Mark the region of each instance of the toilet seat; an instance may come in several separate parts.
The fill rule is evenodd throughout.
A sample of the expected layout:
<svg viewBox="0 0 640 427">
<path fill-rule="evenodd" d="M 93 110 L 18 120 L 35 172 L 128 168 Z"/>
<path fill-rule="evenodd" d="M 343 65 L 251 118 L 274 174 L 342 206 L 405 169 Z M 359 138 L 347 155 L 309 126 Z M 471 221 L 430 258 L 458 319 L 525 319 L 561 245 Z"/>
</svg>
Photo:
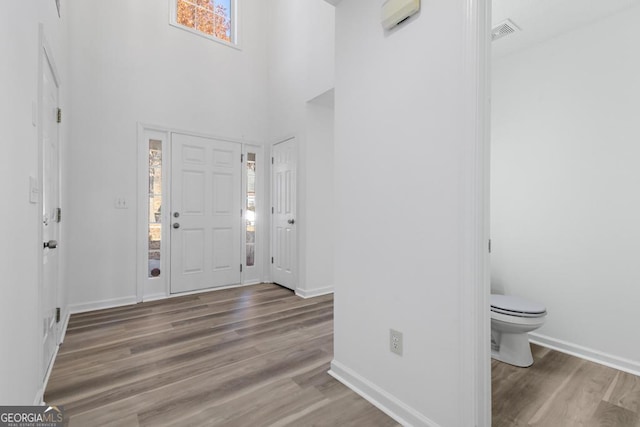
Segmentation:
<svg viewBox="0 0 640 427">
<path fill-rule="evenodd" d="M 547 314 L 545 306 L 536 302 L 515 296 L 497 295 L 491 294 L 491 311 L 497 313 L 510 316 L 532 318 L 536 318 L 543 317 Z"/>
</svg>

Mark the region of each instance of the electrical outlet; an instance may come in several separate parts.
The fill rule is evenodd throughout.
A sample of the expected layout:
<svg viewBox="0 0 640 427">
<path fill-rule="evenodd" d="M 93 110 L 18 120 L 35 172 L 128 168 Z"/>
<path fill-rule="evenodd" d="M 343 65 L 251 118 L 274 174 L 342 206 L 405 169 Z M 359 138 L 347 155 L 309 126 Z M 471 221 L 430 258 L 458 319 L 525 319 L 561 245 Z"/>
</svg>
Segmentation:
<svg viewBox="0 0 640 427">
<path fill-rule="evenodd" d="M 117 209 L 128 209 L 128 204 L 126 199 L 122 197 L 119 197 L 114 200 L 114 207 Z"/>
<path fill-rule="evenodd" d="M 401 356 L 403 352 L 403 336 L 401 332 L 391 329 L 390 330 L 390 351 Z"/>
</svg>

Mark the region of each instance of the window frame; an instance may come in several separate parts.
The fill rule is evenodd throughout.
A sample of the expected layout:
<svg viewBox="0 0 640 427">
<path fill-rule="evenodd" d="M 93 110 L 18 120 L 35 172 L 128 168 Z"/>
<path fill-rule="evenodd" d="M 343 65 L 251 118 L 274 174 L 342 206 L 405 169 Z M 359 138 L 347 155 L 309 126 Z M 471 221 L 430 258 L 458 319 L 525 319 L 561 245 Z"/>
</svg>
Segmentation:
<svg viewBox="0 0 640 427">
<path fill-rule="evenodd" d="M 243 3 L 239 0 L 230 0 L 231 8 L 230 15 L 231 23 L 231 27 L 230 31 L 231 35 L 231 41 L 229 42 L 212 35 L 207 34 L 194 28 L 183 25 L 177 22 L 177 6 L 178 0 L 169 0 L 169 24 L 172 26 L 183 30 L 231 48 L 238 50 L 242 50 L 240 42 L 239 22 L 240 20 L 240 4 Z"/>
<path fill-rule="evenodd" d="M 265 204 L 264 192 L 265 190 L 265 171 L 268 167 L 265 161 L 264 146 L 256 143 L 247 142 L 243 142 L 243 153 L 242 172 L 243 180 L 242 185 L 243 209 L 242 232 L 242 259 L 243 263 L 242 282 L 244 285 L 261 283 L 265 278 L 265 257 L 270 255 L 268 251 L 267 237 L 265 227 L 269 226 L 270 209 Z M 256 215 L 255 224 L 256 229 L 254 247 L 254 262 L 253 266 L 248 266 L 246 262 L 247 252 L 247 244 L 246 233 L 247 229 L 246 218 L 246 210 L 248 183 L 247 162 L 249 153 L 254 153 L 256 165 L 255 200 L 255 211 Z"/>
<path fill-rule="evenodd" d="M 149 238 L 149 245 L 147 257 L 147 262 L 149 266 L 148 280 L 160 279 L 164 279 L 161 275 L 165 274 L 164 269 L 166 263 L 164 258 L 167 253 L 164 247 L 166 243 L 166 225 L 164 220 L 167 215 L 162 215 L 162 211 L 153 213 L 155 221 L 151 220 L 152 211 L 151 206 L 152 200 L 159 196 L 161 200 L 159 210 L 164 204 L 166 194 L 165 185 L 167 184 L 165 176 L 166 171 L 165 168 L 167 163 L 163 158 L 166 154 L 165 150 L 169 147 L 165 139 L 151 136 L 147 138 L 149 157 L 149 187 L 148 191 L 149 203 L 147 207 L 147 216 L 149 220 L 148 226 Z M 160 158 L 158 166 L 151 166 L 151 145 L 153 141 L 159 144 Z M 151 249 L 151 229 L 155 226 L 160 228 L 159 238 L 159 248 L 155 249 Z M 150 265 L 152 252 L 156 252 L 160 256 L 158 267 L 159 273 L 155 276 L 152 275 Z M 155 190 L 155 185 L 151 185 L 151 170 L 160 170 L 160 182 L 159 184 L 160 190 L 158 194 Z"/>
<path fill-rule="evenodd" d="M 162 192 L 162 204 L 166 207 L 171 206 L 169 186 L 170 180 L 170 129 L 138 122 L 138 164 L 137 203 L 138 211 L 137 228 L 136 285 L 136 301 L 141 302 L 164 298 L 170 295 L 168 287 L 170 282 L 170 265 L 169 261 L 170 235 L 167 225 L 170 221 L 169 209 L 164 209 L 161 213 L 161 221 L 162 226 L 160 252 L 160 275 L 155 277 L 149 277 L 149 227 L 150 223 L 149 196 L 149 140 L 161 140 L 162 156 L 162 174 L 161 178 Z"/>
</svg>

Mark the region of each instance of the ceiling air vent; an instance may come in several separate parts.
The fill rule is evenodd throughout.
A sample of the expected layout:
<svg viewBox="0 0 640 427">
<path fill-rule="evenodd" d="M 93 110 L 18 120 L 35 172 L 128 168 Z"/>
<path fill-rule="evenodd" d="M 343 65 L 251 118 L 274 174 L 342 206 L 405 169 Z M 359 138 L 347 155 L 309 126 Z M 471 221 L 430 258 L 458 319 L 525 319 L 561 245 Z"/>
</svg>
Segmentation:
<svg viewBox="0 0 640 427">
<path fill-rule="evenodd" d="M 492 28 L 491 37 L 492 41 L 494 41 L 504 37 L 513 34 L 521 29 L 510 20 L 508 19 L 501 22 Z"/>
</svg>

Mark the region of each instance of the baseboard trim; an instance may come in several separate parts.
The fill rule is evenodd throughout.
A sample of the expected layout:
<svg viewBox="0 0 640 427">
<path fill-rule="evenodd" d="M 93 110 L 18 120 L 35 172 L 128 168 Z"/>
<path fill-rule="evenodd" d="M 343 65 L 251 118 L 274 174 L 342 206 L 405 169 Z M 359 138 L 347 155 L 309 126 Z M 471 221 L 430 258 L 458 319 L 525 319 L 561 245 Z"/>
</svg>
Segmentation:
<svg viewBox="0 0 640 427">
<path fill-rule="evenodd" d="M 71 314 L 69 310 L 65 310 L 64 319 L 61 327 L 61 331 L 59 340 L 59 344 L 60 344 L 65 341 L 64 340 L 66 336 L 67 329 Z"/>
<path fill-rule="evenodd" d="M 43 382 L 41 390 L 40 389 L 36 397 L 36 401 L 39 403 L 34 403 L 34 405 L 45 405 L 44 397 L 44 393 L 46 389 L 51 373 L 55 364 L 59 349 L 59 345 L 57 345 L 54 350 L 54 353 Z"/>
<path fill-rule="evenodd" d="M 638 376 L 640 376 L 640 362 L 635 361 L 623 358 L 571 343 L 535 333 L 530 333 L 530 342 L 545 347 L 583 359 L 606 366 Z"/>
<path fill-rule="evenodd" d="M 58 354 L 60 345 L 64 340 L 66 333 L 71 313 L 66 309 L 63 316 L 63 321 L 61 327 L 60 338 L 57 346 L 55 347 L 51 362 L 49 366 L 41 387 L 37 392 L 34 401 L 33 406 L 40 406 L 45 404 L 44 399 L 44 394 L 53 368 Z"/>
<path fill-rule="evenodd" d="M 87 312 L 104 309 L 119 307 L 129 305 L 133 305 L 137 303 L 137 298 L 135 294 L 131 296 L 86 303 L 70 305 L 69 309 L 71 314 L 74 314 Z"/>
<path fill-rule="evenodd" d="M 334 287 L 324 287 L 326 288 L 321 288 L 309 290 L 297 289 L 295 290 L 295 294 L 298 296 L 306 299 L 320 296 L 330 294 L 334 292 Z"/>
<path fill-rule="evenodd" d="M 426 417 L 369 381 L 364 378 L 334 359 L 331 363 L 331 368 L 328 373 L 337 380 L 365 399 L 402 425 L 406 427 L 440 427 L 438 424 Z"/>
<path fill-rule="evenodd" d="M 41 389 L 37 391 L 36 396 L 34 399 L 33 404 L 33 406 L 40 406 L 44 405 L 43 397 L 44 393 L 44 388 L 41 388 Z"/>
</svg>

